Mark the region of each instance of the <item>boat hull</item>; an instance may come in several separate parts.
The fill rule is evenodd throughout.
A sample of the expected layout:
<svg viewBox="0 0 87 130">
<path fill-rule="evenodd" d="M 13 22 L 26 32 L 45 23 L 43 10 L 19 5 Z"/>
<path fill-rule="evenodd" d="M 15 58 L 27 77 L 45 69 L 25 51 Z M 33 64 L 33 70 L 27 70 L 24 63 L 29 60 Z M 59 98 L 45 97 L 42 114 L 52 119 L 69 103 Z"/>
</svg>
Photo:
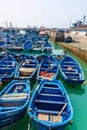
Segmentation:
<svg viewBox="0 0 87 130">
<path fill-rule="evenodd" d="M 30 118 L 33 122 L 37 128 L 39 130 L 64 130 L 67 125 L 69 124 L 73 117 L 73 110 L 68 96 L 61 82 L 56 80 L 51 81 L 47 80 L 42 80 L 38 86 L 37 87 L 33 94 L 28 107 L 28 114 Z"/>
<path fill-rule="evenodd" d="M 29 101 L 30 95 L 30 85 L 28 80 L 14 80 L 12 81 L 1 91 L 0 96 L 0 127 L 2 127 L 13 123 L 21 118 L 25 113 L 27 109 Z"/>
<path fill-rule="evenodd" d="M 66 56 L 62 59 L 61 60 L 59 66 L 61 75 L 63 79 L 67 82 L 74 83 L 80 83 L 80 84 L 84 82 L 84 75 L 81 67 L 79 63 L 71 57 L 70 56 Z"/>
<path fill-rule="evenodd" d="M 41 62 L 38 69 L 37 76 L 37 80 L 41 81 L 39 80 L 43 79 L 46 79 L 51 80 L 56 79 L 58 72 L 58 63 L 56 59 L 52 56 L 49 56 L 47 57 L 43 60 Z"/>
</svg>

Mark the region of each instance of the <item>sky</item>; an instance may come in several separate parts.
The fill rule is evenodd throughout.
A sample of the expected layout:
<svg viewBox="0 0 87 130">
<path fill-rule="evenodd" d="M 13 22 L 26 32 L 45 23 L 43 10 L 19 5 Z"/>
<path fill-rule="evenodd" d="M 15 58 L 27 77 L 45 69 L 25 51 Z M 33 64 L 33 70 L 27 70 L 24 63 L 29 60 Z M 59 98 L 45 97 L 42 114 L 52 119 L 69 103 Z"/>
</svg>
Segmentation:
<svg viewBox="0 0 87 130">
<path fill-rule="evenodd" d="M 14 27 L 18 27 L 37 26 L 37 27 L 44 26 L 50 28 L 67 28 L 71 26 L 72 24 L 78 20 L 83 20 L 83 16 L 85 15 L 86 17 L 87 13 L 87 0 L 0 0 L 0 26 L 6 26 L 6 20 L 8 24 L 9 27 L 9 23 L 12 22 L 12 24 Z M 87 19 L 86 20 L 87 22 Z"/>
</svg>

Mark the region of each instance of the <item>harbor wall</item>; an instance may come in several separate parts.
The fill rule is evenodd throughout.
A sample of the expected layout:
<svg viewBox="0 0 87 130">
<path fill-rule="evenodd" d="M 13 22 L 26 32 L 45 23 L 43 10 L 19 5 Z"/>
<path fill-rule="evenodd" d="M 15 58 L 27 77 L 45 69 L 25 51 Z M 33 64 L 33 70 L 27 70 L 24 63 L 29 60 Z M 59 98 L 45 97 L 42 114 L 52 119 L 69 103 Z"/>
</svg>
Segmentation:
<svg viewBox="0 0 87 130">
<path fill-rule="evenodd" d="M 84 31 L 80 32 L 82 31 L 69 31 L 67 34 L 65 31 L 64 35 L 64 39 L 65 38 L 69 36 L 73 38 L 72 39 L 73 43 L 69 43 L 59 42 L 58 40 L 58 44 L 64 48 L 68 50 L 74 54 L 79 57 L 83 60 L 87 62 L 87 38 L 86 34 L 87 32 L 82 32 Z M 56 33 L 56 31 L 52 31 L 50 34 L 50 38 L 52 38 L 55 42 L 55 37 L 57 36 Z"/>
<path fill-rule="evenodd" d="M 65 38 L 69 36 L 72 37 L 72 41 L 74 42 L 81 43 L 87 43 L 87 35 L 86 37 L 87 33 L 86 31 L 71 31 L 65 32 L 65 33 L 61 31 L 52 30 L 50 31 L 49 32 L 50 39 L 51 37 L 54 41 L 59 42 L 64 42 Z"/>
<path fill-rule="evenodd" d="M 80 32 L 76 31 L 78 32 L 73 32 L 65 33 L 65 38 L 69 36 L 72 37 L 73 42 L 86 43 L 87 43 L 87 37 L 85 33 L 86 32 Z"/>
<path fill-rule="evenodd" d="M 63 47 L 63 48 L 68 50 L 74 54 L 79 57 L 83 60 L 87 62 L 87 44 L 83 47 L 82 48 L 82 44 L 85 44 L 83 43 L 79 44 L 81 43 L 68 43 L 70 44 L 62 43 L 58 43 L 59 45 Z M 86 46 L 86 47 L 85 48 L 85 46 Z"/>
</svg>

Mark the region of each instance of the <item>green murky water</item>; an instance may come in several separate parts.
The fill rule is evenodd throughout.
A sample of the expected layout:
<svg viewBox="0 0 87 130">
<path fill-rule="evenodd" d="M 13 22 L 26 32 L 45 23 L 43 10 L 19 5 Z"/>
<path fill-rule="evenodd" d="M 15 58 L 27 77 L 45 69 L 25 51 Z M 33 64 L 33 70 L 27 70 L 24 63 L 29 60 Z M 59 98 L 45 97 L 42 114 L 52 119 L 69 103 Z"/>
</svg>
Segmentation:
<svg viewBox="0 0 87 130">
<path fill-rule="evenodd" d="M 66 89 L 66 90 L 69 95 L 69 97 L 71 101 L 73 107 L 74 115 L 73 121 L 74 121 L 72 125 L 69 124 L 66 128 L 65 130 L 87 130 L 87 87 L 86 83 L 85 85 L 75 85 L 74 87 L 70 84 L 66 83 L 62 80 L 60 75 L 58 75 L 57 79 L 60 79 L 61 80 L 63 84 Z M 29 129 L 29 119 L 27 115 L 27 111 L 23 118 L 18 121 L 15 123 L 9 126 L 8 126 L 1 128 L 0 129 L 1 130 L 36 130 L 35 125 L 34 127 L 31 121 L 31 126 Z M 76 59 L 80 64 L 82 68 L 84 73 L 85 79 L 87 82 L 87 63 L 86 63 L 74 55 L 69 52 L 68 53 Z M 36 79 L 34 77 L 34 79 L 30 81 L 31 86 L 31 90 L 33 91 L 37 83 Z M 57 50 L 61 48 L 56 44 L 52 44 L 55 50 Z M 37 53 L 33 53 L 34 55 Z"/>
</svg>

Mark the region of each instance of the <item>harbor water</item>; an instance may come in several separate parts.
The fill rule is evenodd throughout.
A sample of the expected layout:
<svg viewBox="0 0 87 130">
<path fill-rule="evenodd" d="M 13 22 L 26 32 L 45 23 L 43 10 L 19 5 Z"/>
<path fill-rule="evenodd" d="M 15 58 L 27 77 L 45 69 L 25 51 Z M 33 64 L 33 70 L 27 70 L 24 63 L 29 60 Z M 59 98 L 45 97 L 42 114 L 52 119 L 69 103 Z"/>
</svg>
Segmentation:
<svg viewBox="0 0 87 130">
<path fill-rule="evenodd" d="M 67 126 L 65 130 L 87 130 L 87 63 L 86 63 L 71 53 L 69 51 L 68 54 L 72 56 L 78 61 L 82 68 L 84 73 L 85 79 L 85 83 L 81 85 L 76 85 L 78 84 L 74 85 L 70 84 L 64 82 L 61 77 L 59 73 L 56 80 L 61 80 L 68 94 L 71 101 L 71 102 L 73 109 L 74 114 L 73 119 L 73 123 L 72 125 L 70 124 Z M 33 124 L 32 121 L 30 121 L 28 116 L 27 113 L 28 110 L 27 110 L 23 118 L 22 118 L 18 121 L 14 123 L 11 124 L 11 125 L 3 127 L 4 128 L 0 128 L 0 130 L 36 130 L 36 128 Z M 38 83 L 36 79 L 36 75 L 33 80 L 30 81 L 31 89 L 31 94 L 32 94 L 34 90 Z M 53 47 L 54 47 L 54 51 L 61 49 L 61 47 L 59 47 L 57 43 L 52 43 Z M 5 86 L 2 86 L 3 88 L 0 88 L 0 90 L 4 88 Z M 34 55 L 37 54 L 35 53 L 31 53 Z M 40 54 L 40 53 L 36 53 L 38 54 Z"/>
</svg>

